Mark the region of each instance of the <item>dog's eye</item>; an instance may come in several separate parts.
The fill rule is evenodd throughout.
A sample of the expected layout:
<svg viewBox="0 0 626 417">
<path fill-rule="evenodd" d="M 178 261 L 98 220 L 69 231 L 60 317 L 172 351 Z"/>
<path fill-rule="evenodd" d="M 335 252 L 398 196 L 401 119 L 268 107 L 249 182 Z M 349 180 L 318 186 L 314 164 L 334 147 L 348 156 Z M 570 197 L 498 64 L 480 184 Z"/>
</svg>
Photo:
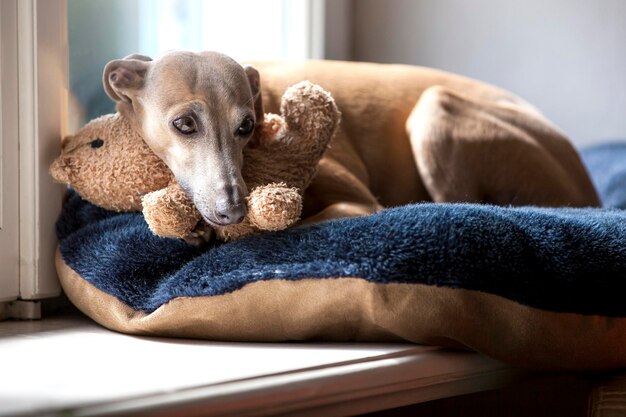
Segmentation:
<svg viewBox="0 0 626 417">
<path fill-rule="evenodd" d="M 93 148 L 99 148 L 103 146 L 104 142 L 101 138 L 98 138 L 90 142 L 90 146 Z"/>
<path fill-rule="evenodd" d="M 188 116 L 183 116 L 174 120 L 173 123 L 174 127 L 180 132 L 184 134 L 191 134 L 196 132 L 196 125 L 195 121 L 192 117 Z"/>
<path fill-rule="evenodd" d="M 248 136 L 254 130 L 255 124 L 254 120 L 250 117 L 246 117 L 243 121 L 239 127 L 237 131 L 237 134 L 241 136 Z"/>
</svg>

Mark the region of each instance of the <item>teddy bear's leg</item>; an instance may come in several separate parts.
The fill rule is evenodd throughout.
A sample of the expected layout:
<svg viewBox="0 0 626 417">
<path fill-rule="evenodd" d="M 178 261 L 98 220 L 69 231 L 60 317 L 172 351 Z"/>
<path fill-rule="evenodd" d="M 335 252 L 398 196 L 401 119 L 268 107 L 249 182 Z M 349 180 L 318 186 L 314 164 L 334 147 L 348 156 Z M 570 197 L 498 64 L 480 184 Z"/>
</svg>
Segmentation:
<svg viewBox="0 0 626 417">
<path fill-rule="evenodd" d="M 599 201 L 593 186 L 575 150 L 566 138 L 542 116 L 535 111 L 509 101 L 497 102 L 485 102 L 469 99 L 446 88 L 435 85 L 423 93 L 407 121 L 407 128 L 418 169 L 427 190 L 435 202 L 481 202 L 504 205 L 583 206 L 599 206 Z"/>
<path fill-rule="evenodd" d="M 303 200 L 303 219 L 298 225 L 310 224 L 337 218 L 362 216 L 375 213 L 383 209 L 381 205 L 365 184 L 341 164 L 328 157 L 320 161 L 318 171 L 311 184 L 306 191 Z"/>
</svg>

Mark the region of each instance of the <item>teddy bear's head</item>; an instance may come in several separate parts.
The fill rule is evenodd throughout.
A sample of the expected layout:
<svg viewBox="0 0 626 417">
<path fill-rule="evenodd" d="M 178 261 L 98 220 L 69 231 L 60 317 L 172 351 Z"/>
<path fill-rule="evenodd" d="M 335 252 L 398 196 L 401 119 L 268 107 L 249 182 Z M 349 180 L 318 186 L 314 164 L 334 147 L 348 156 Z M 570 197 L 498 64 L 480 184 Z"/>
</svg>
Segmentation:
<svg viewBox="0 0 626 417">
<path fill-rule="evenodd" d="M 50 173 L 56 181 L 70 185 L 85 199 L 106 209 L 118 211 L 138 211 L 142 210 L 141 197 L 147 193 L 166 187 L 172 179 L 171 173 L 160 159 L 153 153 L 140 136 L 120 114 L 116 113 L 100 117 L 89 122 L 75 134 L 64 138 L 62 144 L 62 153 L 50 167 Z"/>
</svg>

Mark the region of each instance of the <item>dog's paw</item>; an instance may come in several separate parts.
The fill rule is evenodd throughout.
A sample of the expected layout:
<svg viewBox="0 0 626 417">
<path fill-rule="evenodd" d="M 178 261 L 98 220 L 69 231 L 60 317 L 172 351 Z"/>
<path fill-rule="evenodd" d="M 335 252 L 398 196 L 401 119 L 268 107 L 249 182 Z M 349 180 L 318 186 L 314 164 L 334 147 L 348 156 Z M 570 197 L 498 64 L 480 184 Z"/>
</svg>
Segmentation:
<svg viewBox="0 0 626 417">
<path fill-rule="evenodd" d="M 209 225 L 201 221 L 196 227 L 195 229 L 182 238 L 186 243 L 194 246 L 198 246 L 211 240 L 216 236 L 215 230 Z"/>
</svg>

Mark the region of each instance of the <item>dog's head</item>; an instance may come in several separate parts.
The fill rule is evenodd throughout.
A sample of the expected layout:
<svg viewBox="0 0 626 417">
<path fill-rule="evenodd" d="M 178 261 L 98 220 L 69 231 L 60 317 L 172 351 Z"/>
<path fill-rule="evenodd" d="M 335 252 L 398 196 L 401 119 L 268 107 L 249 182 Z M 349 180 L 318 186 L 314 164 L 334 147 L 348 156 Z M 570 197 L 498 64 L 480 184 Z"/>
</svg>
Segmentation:
<svg viewBox="0 0 626 417">
<path fill-rule="evenodd" d="M 103 80 L 106 93 L 118 103 L 118 108 L 142 133 L 147 144 L 169 167 L 183 189 L 187 192 L 206 221 L 214 225 L 226 225 L 240 222 L 245 217 L 247 189 L 241 174 L 243 149 L 263 117 L 259 75 L 255 68 L 242 66 L 227 56 L 212 52 L 197 53 L 178 51 L 165 54 L 153 60 L 140 54 L 109 62 L 104 69 Z"/>
</svg>

